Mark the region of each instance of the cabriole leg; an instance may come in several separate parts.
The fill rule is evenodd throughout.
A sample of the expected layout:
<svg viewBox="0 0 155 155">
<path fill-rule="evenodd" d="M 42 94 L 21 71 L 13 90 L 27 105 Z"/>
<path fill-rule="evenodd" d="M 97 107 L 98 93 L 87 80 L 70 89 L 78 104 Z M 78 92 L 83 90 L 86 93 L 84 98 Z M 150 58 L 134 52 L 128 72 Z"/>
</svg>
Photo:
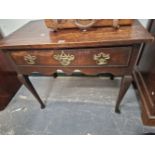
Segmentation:
<svg viewBox="0 0 155 155">
<path fill-rule="evenodd" d="M 19 80 L 23 83 L 21 84 L 24 84 L 27 88 L 33 95 L 38 101 L 39 102 L 42 109 L 46 108 L 45 107 L 45 104 L 44 104 L 36 91 L 31 82 L 28 76 L 29 75 L 25 75 L 19 74 L 18 75 Z"/>
<path fill-rule="evenodd" d="M 120 113 L 120 104 L 129 87 L 132 82 L 133 81 L 132 76 L 124 76 L 121 81 L 120 89 L 116 104 L 115 111 L 116 113 Z"/>
</svg>

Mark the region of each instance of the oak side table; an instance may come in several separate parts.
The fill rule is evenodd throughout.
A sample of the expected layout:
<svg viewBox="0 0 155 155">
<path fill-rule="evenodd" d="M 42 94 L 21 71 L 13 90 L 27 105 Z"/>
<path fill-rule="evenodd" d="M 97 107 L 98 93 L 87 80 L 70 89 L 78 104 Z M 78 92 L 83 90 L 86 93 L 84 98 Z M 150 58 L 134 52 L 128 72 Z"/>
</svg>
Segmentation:
<svg viewBox="0 0 155 155">
<path fill-rule="evenodd" d="M 39 20 L 37 21 L 33 21 L 27 24 L 9 36 L 3 39 L 0 43 L 0 48 L 5 55 L 12 63 L 18 75 L 19 80 L 25 85 L 38 101 L 42 107 L 40 108 L 45 108 L 45 106 L 29 79 L 29 74 L 36 72 L 40 73 L 44 75 L 53 75 L 57 70 L 61 70 L 65 73 L 71 75 L 75 70 L 79 70 L 85 74 L 93 75 L 101 73 L 109 73 L 113 75 L 122 77 L 119 94 L 116 103 L 115 111 L 119 113 L 120 111 L 119 106 L 123 98 L 133 79 L 132 74 L 133 68 L 138 56 L 140 45 L 145 42 L 153 40 L 153 38 L 136 19 L 132 26 L 123 26 L 116 30 L 111 27 L 97 28 L 93 28 L 86 31 L 82 31 L 78 29 L 62 30 L 57 31 L 59 32 L 53 32 L 44 25 L 44 20 Z"/>
</svg>

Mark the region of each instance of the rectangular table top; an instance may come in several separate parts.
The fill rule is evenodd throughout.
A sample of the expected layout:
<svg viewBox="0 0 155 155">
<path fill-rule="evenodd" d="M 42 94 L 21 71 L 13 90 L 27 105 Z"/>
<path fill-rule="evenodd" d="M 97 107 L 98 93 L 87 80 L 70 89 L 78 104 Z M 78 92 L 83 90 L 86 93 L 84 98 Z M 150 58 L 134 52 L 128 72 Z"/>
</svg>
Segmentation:
<svg viewBox="0 0 155 155">
<path fill-rule="evenodd" d="M 153 36 L 140 24 L 138 20 L 135 20 L 132 26 L 122 26 L 117 30 L 111 27 L 95 28 L 91 28 L 90 30 L 84 31 L 78 29 L 60 30 L 58 32 L 54 32 L 50 29 L 48 29 L 45 25 L 44 20 L 39 20 L 35 21 L 32 21 L 27 24 L 18 30 L 7 37 L 0 41 L 0 49 L 24 49 L 22 48 L 31 49 L 39 48 L 40 49 L 51 48 L 55 49 L 56 48 L 66 48 L 87 47 L 103 46 L 112 45 L 116 45 L 129 44 L 140 43 L 153 40 Z"/>
</svg>

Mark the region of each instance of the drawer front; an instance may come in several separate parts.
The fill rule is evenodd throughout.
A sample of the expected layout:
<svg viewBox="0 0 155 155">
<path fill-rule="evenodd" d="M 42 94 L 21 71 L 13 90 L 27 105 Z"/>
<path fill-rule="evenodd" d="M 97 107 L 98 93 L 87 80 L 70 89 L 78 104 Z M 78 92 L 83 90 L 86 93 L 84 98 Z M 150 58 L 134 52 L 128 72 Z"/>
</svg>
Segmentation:
<svg viewBox="0 0 155 155">
<path fill-rule="evenodd" d="M 129 47 L 123 47 L 103 48 L 98 48 L 84 49 L 64 50 L 41 50 L 17 51 L 13 51 L 11 52 L 11 56 L 17 65 L 39 65 L 58 66 L 91 66 L 97 67 L 108 66 L 117 66 L 115 67 L 122 66 L 128 66 L 130 59 L 132 48 L 132 47 L 127 46 Z"/>
</svg>

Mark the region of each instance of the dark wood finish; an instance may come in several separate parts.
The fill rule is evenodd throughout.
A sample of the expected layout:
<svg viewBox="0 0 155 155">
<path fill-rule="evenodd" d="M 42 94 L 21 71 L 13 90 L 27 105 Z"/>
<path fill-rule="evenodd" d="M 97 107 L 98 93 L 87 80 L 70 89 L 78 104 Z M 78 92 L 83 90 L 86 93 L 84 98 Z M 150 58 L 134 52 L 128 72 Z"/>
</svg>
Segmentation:
<svg viewBox="0 0 155 155">
<path fill-rule="evenodd" d="M 18 74 L 18 77 L 21 82 L 26 86 L 24 87 L 28 87 L 27 88 L 34 96 L 38 101 L 39 102 L 42 109 L 46 107 L 45 106 L 41 99 L 40 98 L 38 94 L 34 88 L 32 84 L 27 75 Z"/>
<path fill-rule="evenodd" d="M 115 112 L 120 113 L 120 108 L 119 110 L 120 104 L 122 100 L 130 85 L 133 80 L 131 74 L 130 76 L 126 76 L 126 75 L 122 78 L 121 83 L 119 95 L 116 102 Z"/>
<path fill-rule="evenodd" d="M 24 26 L 19 30 L 7 37 L 0 42 L 0 49 L 33 49 L 45 49 L 50 48 L 54 49 L 67 48 L 80 48 L 85 47 L 83 48 L 90 47 L 108 46 L 116 45 L 114 46 L 121 45 L 131 45 L 148 41 L 151 41 L 153 38 L 144 28 L 137 20 L 135 20 L 132 26 L 122 26 L 119 30 L 115 30 L 112 28 L 97 28 L 90 31 L 82 32 L 79 30 L 74 29 L 70 30 L 63 30 L 56 33 L 51 31 L 45 25 L 43 20 L 39 21 L 33 21 L 29 23 Z"/>
<path fill-rule="evenodd" d="M 0 71 L 4 71 L 4 72 L 8 71 L 9 72 L 13 72 L 14 70 L 12 66 L 11 67 L 10 63 L 5 57 L 4 53 L 1 52 L 1 49 L 0 52 Z M 1 30 L 0 31 L 0 40 L 4 38 L 3 37 Z"/>
<path fill-rule="evenodd" d="M 142 119 L 144 124 L 147 125 L 155 125 L 155 42 L 154 40 L 151 44 L 147 44 L 143 46 L 140 58 L 136 67 L 134 71 L 134 78 L 136 82 L 140 96 L 141 101 L 142 115 Z M 150 31 L 153 36 L 155 36 L 155 20 L 150 20 L 150 22 L 148 26 L 148 30 Z"/>
<path fill-rule="evenodd" d="M 4 53 L 3 54 L 0 50 L 0 70 L 4 72 L 14 72 L 14 70 L 12 66 L 8 60 L 6 59 Z"/>
<path fill-rule="evenodd" d="M 23 84 L 27 87 L 38 100 L 43 107 L 43 103 L 36 92 L 28 78 L 31 73 L 38 72 L 44 75 L 55 75 L 57 70 L 63 70 L 66 74 L 71 75 L 75 70 L 79 70 L 85 74 L 93 75 L 101 73 L 109 73 L 115 76 L 119 76 L 123 77 L 116 109 L 118 109 L 121 101 L 131 82 L 132 71 L 138 55 L 141 43 L 153 40 L 153 38 L 142 26 L 136 19 L 132 26 L 128 26 L 122 27 L 118 30 L 114 30 L 113 28 L 97 28 L 84 32 L 75 29 L 69 30 L 59 31 L 56 33 L 51 31 L 45 26 L 44 21 L 35 21 L 31 22 L 8 37 L 4 39 L 0 42 L 0 48 L 6 56 L 10 61 L 16 70 L 19 78 Z M 66 54 L 74 55 L 74 59 L 70 63 L 66 65 L 62 64 L 58 61 L 53 59 L 53 55 L 60 55 L 62 51 Z M 102 53 L 110 55 L 110 57 L 106 59 L 106 63 L 101 64 L 97 64 L 97 60 L 94 60 L 94 55 L 99 55 L 97 54 Z M 25 55 L 35 56 L 35 60 L 29 64 L 25 60 Z M 63 54 L 63 60 L 65 57 Z"/>
<path fill-rule="evenodd" d="M 33 56 L 36 56 L 36 63 L 33 65 L 41 65 L 58 66 L 62 66 L 59 61 L 55 60 L 53 56 L 56 54 L 61 54 L 62 51 L 66 53 L 64 54 L 70 54 L 75 56 L 75 60 L 71 62 L 72 63 L 68 66 L 88 66 L 103 67 L 103 65 L 99 66 L 100 65 L 97 65 L 95 60 L 93 60 L 93 56 L 103 52 L 110 55 L 110 59 L 109 59 L 107 64 L 105 65 L 107 66 L 120 67 L 118 66 L 124 67 L 128 66 L 132 52 L 132 48 L 131 46 L 129 47 L 122 47 L 104 48 L 87 49 L 83 49 L 65 50 L 35 50 L 19 51 L 11 52 L 11 56 L 17 65 L 30 65 L 24 60 L 24 56 L 28 55 L 29 54 Z"/>
<path fill-rule="evenodd" d="M 154 109 L 149 106 L 152 106 L 153 108 L 154 104 L 150 95 L 149 92 L 147 85 L 147 83 L 146 83 L 144 78 L 143 77 L 143 76 L 139 70 L 137 69 L 139 68 L 135 68 L 134 72 L 133 76 L 134 74 L 134 79 L 138 88 L 139 96 L 140 94 L 141 104 L 141 112 L 142 120 L 144 125 L 154 126 L 155 124 L 155 115 L 151 114 L 151 111 Z"/>
<path fill-rule="evenodd" d="M 4 110 L 9 103 L 12 98 L 15 94 L 19 88 L 21 84 L 19 81 L 18 81 L 16 72 L 14 71 L 12 66 L 10 64 L 5 57 L 5 56 L 0 50 L 0 110 Z M 2 39 L 3 37 L 0 32 L 0 38 Z"/>
<path fill-rule="evenodd" d="M 18 75 L 14 72 L 5 72 L 0 71 L 0 110 L 4 110 L 9 103 L 10 101 L 18 90 L 20 88 L 21 84 L 18 79 L 17 76 Z"/>
</svg>

